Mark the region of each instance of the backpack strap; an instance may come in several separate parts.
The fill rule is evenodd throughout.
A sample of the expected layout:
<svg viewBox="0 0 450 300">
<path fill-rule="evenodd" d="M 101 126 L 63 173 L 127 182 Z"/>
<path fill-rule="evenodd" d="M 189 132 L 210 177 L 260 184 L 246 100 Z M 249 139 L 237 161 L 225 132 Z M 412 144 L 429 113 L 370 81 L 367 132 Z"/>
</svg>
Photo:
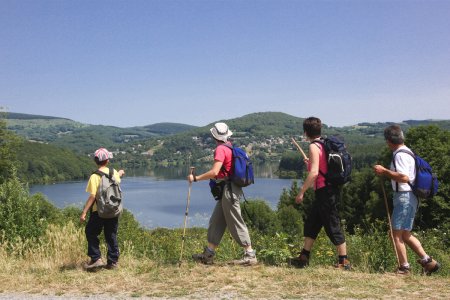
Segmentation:
<svg viewBox="0 0 450 300">
<path fill-rule="evenodd" d="M 403 152 L 401 153 L 406 153 L 413 157 L 415 160 L 415 154 L 411 151 L 405 149 L 401 149 L 397 151 L 393 156 L 392 162 L 394 167 L 395 171 L 397 171 L 395 161 L 395 157 L 398 153 Z M 396 180 L 396 192 L 398 192 L 399 186 L 398 182 Z M 413 188 L 412 184 L 408 181 L 408 185 L 413 189 Z"/>
<path fill-rule="evenodd" d="M 224 143 L 225 144 L 221 144 L 217 147 L 224 146 L 228 148 L 232 151 L 232 156 L 233 154 L 233 145 L 228 144 Z M 222 171 L 226 174 L 230 175 L 232 173 L 227 171 L 226 170 L 225 168 L 222 163 L 221 170 Z M 231 159 L 232 166 L 230 167 L 233 168 L 233 159 Z M 230 170 L 231 172 L 231 169 Z"/>
<path fill-rule="evenodd" d="M 114 170 L 113 168 L 109 168 L 109 169 L 108 173 L 106 173 L 102 171 L 98 170 L 100 169 L 95 170 L 92 174 L 96 174 L 100 176 L 105 176 L 109 179 L 111 180 L 113 178 Z"/>
</svg>

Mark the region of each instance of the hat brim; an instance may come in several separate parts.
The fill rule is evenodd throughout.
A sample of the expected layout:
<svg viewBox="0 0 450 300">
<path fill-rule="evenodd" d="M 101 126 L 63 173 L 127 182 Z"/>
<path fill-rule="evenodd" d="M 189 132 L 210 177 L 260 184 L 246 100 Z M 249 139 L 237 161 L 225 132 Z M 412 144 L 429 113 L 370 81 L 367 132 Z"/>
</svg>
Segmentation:
<svg viewBox="0 0 450 300">
<path fill-rule="evenodd" d="M 232 137 L 233 132 L 230 130 L 228 130 L 227 134 L 223 135 L 219 135 L 216 129 L 214 127 L 210 129 L 210 131 L 212 135 L 216 140 L 220 140 L 221 141 L 226 142 L 231 135 Z"/>
</svg>

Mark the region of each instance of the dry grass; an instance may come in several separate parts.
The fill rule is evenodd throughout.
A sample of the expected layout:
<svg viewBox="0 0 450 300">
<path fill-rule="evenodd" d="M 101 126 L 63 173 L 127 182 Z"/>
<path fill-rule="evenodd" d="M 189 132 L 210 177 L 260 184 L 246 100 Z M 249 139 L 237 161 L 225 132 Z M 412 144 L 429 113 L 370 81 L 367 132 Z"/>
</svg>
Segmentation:
<svg viewBox="0 0 450 300">
<path fill-rule="evenodd" d="M 438 276 L 427 277 L 416 275 L 405 277 L 388 274 L 372 274 L 355 271 L 342 271 L 331 268 L 310 268 L 301 270 L 282 267 L 274 267 L 259 265 L 253 267 L 213 266 L 206 266 L 185 262 L 180 267 L 172 265 L 159 265 L 154 261 L 146 259 L 133 260 L 132 245 L 123 248 L 119 270 L 103 270 L 93 273 L 85 272 L 82 268 L 82 263 L 86 258 L 84 253 L 85 245 L 83 231 L 70 223 L 60 229 L 50 227 L 41 246 L 32 250 L 23 250 L 27 247 L 16 244 L 13 253 L 5 251 L 4 246 L 0 248 L 0 293 L 15 295 L 56 295 L 76 297 L 99 295 L 103 297 L 134 298 L 142 297 L 155 298 L 214 299 L 289 299 L 308 298 L 331 299 L 337 298 L 366 299 L 406 298 L 415 299 L 448 299 L 450 292 L 450 278 Z"/>
<path fill-rule="evenodd" d="M 19 293 L 74 296 L 88 296 L 92 293 L 123 298 L 132 297 L 190 298 L 199 299 L 211 298 L 216 299 L 241 299 L 260 298 L 281 299 L 308 298 L 401 298 L 422 299 L 426 298 L 447 299 L 450 294 L 450 279 L 442 277 L 426 277 L 415 275 L 405 277 L 387 274 L 373 274 L 335 270 L 331 268 L 309 269 L 302 270 L 260 265 L 253 267 L 207 266 L 185 263 L 181 266 L 159 266 L 152 261 L 144 260 L 137 261 L 124 257 L 118 270 L 103 270 L 93 273 L 84 272 L 80 265 L 73 268 L 62 266 L 53 269 L 27 266 L 19 262 L 7 272 L 0 272 L 0 290 L 4 293 Z"/>
</svg>

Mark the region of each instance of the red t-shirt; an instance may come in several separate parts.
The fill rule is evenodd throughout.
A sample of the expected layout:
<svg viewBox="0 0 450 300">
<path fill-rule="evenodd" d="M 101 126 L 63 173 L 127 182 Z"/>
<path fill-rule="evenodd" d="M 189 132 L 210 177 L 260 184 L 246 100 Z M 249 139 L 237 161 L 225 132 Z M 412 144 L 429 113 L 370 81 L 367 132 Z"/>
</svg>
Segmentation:
<svg viewBox="0 0 450 300">
<path fill-rule="evenodd" d="M 226 146 L 224 145 L 219 145 L 215 150 L 214 155 L 214 159 L 215 161 L 219 161 L 223 163 L 222 167 L 216 179 L 220 179 L 229 176 L 230 174 L 232 163 L 232 150 Z M 226 144 L 232 146 L 231 142 L 227 142 Z M 223 171 L 224 168 L 226 172 Z"/>
</svg>

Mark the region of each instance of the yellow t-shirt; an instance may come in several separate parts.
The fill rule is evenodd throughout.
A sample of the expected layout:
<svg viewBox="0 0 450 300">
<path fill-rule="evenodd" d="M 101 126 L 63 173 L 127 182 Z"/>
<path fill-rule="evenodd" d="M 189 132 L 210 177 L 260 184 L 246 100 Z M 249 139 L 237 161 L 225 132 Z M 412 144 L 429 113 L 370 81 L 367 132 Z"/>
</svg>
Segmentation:
<svg viewBox="0 0 450 300">
<path fill-rule="evenodd" d="M 89 179 L 86 189 L 86 192 L 95 197 L 96 195 L 101 182 L 101 176 L 97 174 L 92 174 Z M 121 179 L 117 171 L 114 169 L 113 175 L 117 183 L 121 183 Z M 109 174 L 109 167 L 105 166 L 106 167 L 101 167 L 99 170 L 107 174 Z M 97 206 L 95 201 L 92 207 L 92 211 L 97 211 Z"/>
</svg>

